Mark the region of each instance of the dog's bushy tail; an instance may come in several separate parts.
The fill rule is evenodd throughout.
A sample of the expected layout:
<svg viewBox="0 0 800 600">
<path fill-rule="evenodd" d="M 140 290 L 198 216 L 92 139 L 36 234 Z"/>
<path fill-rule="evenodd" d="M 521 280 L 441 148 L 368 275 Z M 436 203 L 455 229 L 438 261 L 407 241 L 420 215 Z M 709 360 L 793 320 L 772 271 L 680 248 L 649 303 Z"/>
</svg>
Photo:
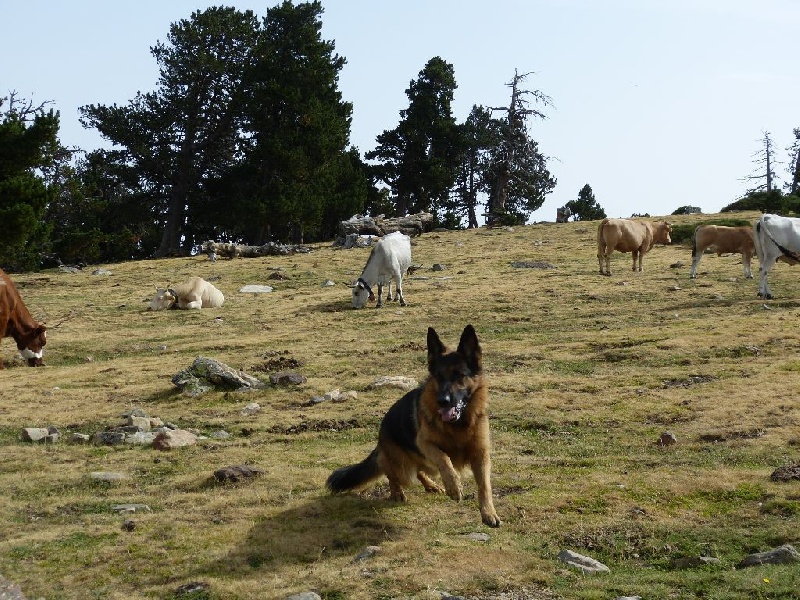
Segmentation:
<svg viewBox="0 0 800 600">
<path fill-rule="evenodd" d="M 337 469 L 327 478 L 326 487 L 333 493 L 337 493 L 357 489 L 374 480 L 379 478 L 383 473 L 378 462 L 378 448 L 375 448 L 368 457 L 359 463 Z"/>
</svg>

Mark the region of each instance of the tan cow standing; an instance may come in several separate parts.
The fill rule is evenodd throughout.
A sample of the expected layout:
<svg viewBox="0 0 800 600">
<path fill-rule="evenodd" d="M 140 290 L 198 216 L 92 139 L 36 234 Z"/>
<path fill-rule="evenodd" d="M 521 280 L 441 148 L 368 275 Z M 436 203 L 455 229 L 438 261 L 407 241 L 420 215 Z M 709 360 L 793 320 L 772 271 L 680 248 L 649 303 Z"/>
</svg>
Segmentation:
<svg viewBox="0 0 800 600">
<path fill-rule="evenodd" d="M 615 250 L 624 253 L 631 252 L 633 259 L 633 271 L 642 271 L 642 259 L 644 254 L 650 251 L 656 243 L 667 244 L 671 243 L 670 235 L 672 228 L 668 222 L 653 222 L 625 219 L 605 218 L 599 224 L 597 237 L 598 247 L 597 255 L 601 274 L 611 276 L 610 257 Z"/>
<path fill-rule="evenodd" d="M 694 279 L 697 275 L 697 267 L 705 250 L 712 246 L 719 257 L 724 253 L 741 253 L 745 276 L 748 280 L 753 278 L 751 270 L 751 260 L 755 253 L 755 247 L 753 237 L 753 228 L 749 226 L 734 227 L 710 225 L 701 225 L 696 228 L 693 236 L 692 259 L 692 265 L 690 271 L 690 278 Z"/>
</svg>

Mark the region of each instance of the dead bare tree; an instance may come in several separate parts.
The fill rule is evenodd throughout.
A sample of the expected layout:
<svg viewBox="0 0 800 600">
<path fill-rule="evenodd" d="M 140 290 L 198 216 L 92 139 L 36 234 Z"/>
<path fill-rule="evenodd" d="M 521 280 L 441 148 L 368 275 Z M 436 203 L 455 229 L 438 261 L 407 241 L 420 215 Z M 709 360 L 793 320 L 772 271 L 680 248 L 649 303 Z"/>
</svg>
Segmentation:
<svg viewBox="0 0 800 600">
<path fill-rule="evenodd" d="M 508 107 L 487 107 L 491 112 L 501 111 L 505 113 L 505 124 L 502 139 L 493 170 L 496 180 L 491 188 L 487 218 L 487 224 L 492 225 L 495 218 L 505 212 L 511 183 L 519 167 L 517 163 L 525 159 L 530 146 L 530 139 L 527 128 L 528 118 L 533 117 L 544 119 L 546 115 L 532 104 L 544 107 L 552 105 L 552 99 L 541 91 L 521 89 L 520 85 L 532 72 L 519 74 L 516 69 L 513 80 L 506 85 L 511 88 L 511 98 Z"/>
<path fill-rule="evenodd" d="M 774 166 L 777 162 L 774 158 L 774 144 L 770 136 L 770 133 L 765 131 L 763 137 L 760 141 L 763 145 L 762 149 L 754 153 L 754 164 L 756 164 L 756 169 L 753 174 L 741 179 L 744 181 L 764 181 L 761 184 L 748 190 L 747 194 L 755 192 L 764 191 L 768 193 L 774 189 L 774 182 L 776 178 Z"/>
</svg>

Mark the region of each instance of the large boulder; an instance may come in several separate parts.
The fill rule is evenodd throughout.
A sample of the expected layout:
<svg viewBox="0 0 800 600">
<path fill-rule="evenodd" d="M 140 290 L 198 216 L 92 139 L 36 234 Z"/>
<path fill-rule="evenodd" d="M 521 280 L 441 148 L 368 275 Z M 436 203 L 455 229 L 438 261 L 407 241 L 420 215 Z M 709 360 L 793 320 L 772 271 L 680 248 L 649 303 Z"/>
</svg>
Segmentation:
<svg viewBox="0 0 800 600">
<path fill-rule="evenodd" d="M 241 391 L 265 388 L 266 384 L 257 378 L 235 369 L 214 359 L 203 357 L 196 357 L 193 363 L 190 367 L 175 374 L 172 379 L 173 384 L 186 394 L 192 396 L 196 396 L 215 389 Z"/>
</svg>

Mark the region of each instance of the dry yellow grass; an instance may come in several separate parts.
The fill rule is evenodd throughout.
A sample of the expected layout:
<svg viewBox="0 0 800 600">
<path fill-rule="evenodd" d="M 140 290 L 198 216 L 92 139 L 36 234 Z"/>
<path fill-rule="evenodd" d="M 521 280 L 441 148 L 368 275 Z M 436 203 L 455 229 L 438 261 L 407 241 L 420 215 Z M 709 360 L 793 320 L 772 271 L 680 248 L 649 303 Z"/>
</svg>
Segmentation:
<svg viewBox="0 0 800 600">
<path fill-rule="evenodd" d="M 277 598 L 312 589 L 326 598 L 439 598 L 440 592 L 485 598 L 607 598 L 619 596 L 737 598 L 790 597 L 799 582 L 795 566 L 732 571 L 743 554 L 798 540 L 798 483 L 774 484 L 768 477 L 777 466 L 798 462 L 800 416 L 795 391 L 800 383 L 798 273 L 780 264 L 769 275 L 776 301 L 757 299 L 757 282 L 744 280 L 738 258 L 705 256 L 697 281 L 689 280 L 690 247 L 657 247 L 644 258 L 644 273 L 630 272 L 630 255 L 614 254 L 611 278 L 598 275 L 595 222 L 434 233 L 413 240 L 414 263 L 424 265 L 403 287 L 409 305 L 352 311 L 346 284 L 357 278 L 369 252 L 318 246 L 308 255 L 210 262 L 203 256 L 105 265 L 111 276 L 49 272 L 13 276 L 30 310 L 50 325 L 43 370 L 23 367 L 10 340 L 3 340 L 0 353 L 8 368 L 0 373 L 0 574 L 20 584 L 30 598 L 172 598 L 181 584 L 202 580 L 209 588 L 183 598 Z M 496 504 L 504 525 L 497 531 L 481 526 L 471 477 L 465 477 L 468 499 L 459 504 L 412 487 L 407 505 L 383 501 L 384 484 L 362 496 L 330 497 L 322 487 L 331 469 L 362 459 L 373 446 L 381 415 L 402 392 L 368 388 L 382 375 L 425 376 L 425 330 L 432 325 L 452 345 L 467 322 L 478 330 L 490 379 Z M 147 448 L 72 445 L 65 440 L 72 431 L 90 433 L 121 422 L 120 414 L 133 408 L 206 434 L 225 428 L 233 437 L 163 454 Z M 309 379 L 303 386 L 246 393 L 213 392 L 194 398 L 179 395 L 170 378 L 202 354 L 262 377 L 289 363 Z M 211 279 L 227 296 L 223 308 L 153 313 L 145 310 L 155 287 L 178 282 L 193 275 Z M 554 557 L 563 547 L 594 556 L 611 566 L 611 575 L 588 579 L 569 570 Z M 208 482 L 213 470 L 234 463 L 263 467 L 265 475 L 245 483 L 225 486 Z M 18 441 L 21 427 L 57 425 L 64 437 L 46 447 Z M 673 569 L 673 558 L 712 554 L 723 562 L 719 569 Z M 358 400 L 309 406 L 309 398 L 336 389 L 358 391 Z M 146 503 L 153 510 L 130 517 L 115 515 L 110 506 L 128 502 Z M 123 472 L 128 478 L 113 484 L 91 481 L 88 473 L 103 470 Z M 251 282 L 274 285 L 271 295 L 241 294 L 238 288 Z M 382 547 L 374 557 L 354 564 L 353 558 L 368 544 Z M 676 433 L 678 445 L 662 448 L 655 443 L 665 429 Z M 554 269 L 515 268 L 512 261 L 547 261 Z M 486 544 L 463 537 L 475 531 L 491 534 Z M 241 415 L 249 401 L 263 406 L 256 416 Z M 686 224 L 714 216 L 692 215 L 670 219 Z M 125 517 L 137 522 L 134 531 L 121 530 Z M 287 279 L 267 280 L 278 269 Z"/>
</svg>

